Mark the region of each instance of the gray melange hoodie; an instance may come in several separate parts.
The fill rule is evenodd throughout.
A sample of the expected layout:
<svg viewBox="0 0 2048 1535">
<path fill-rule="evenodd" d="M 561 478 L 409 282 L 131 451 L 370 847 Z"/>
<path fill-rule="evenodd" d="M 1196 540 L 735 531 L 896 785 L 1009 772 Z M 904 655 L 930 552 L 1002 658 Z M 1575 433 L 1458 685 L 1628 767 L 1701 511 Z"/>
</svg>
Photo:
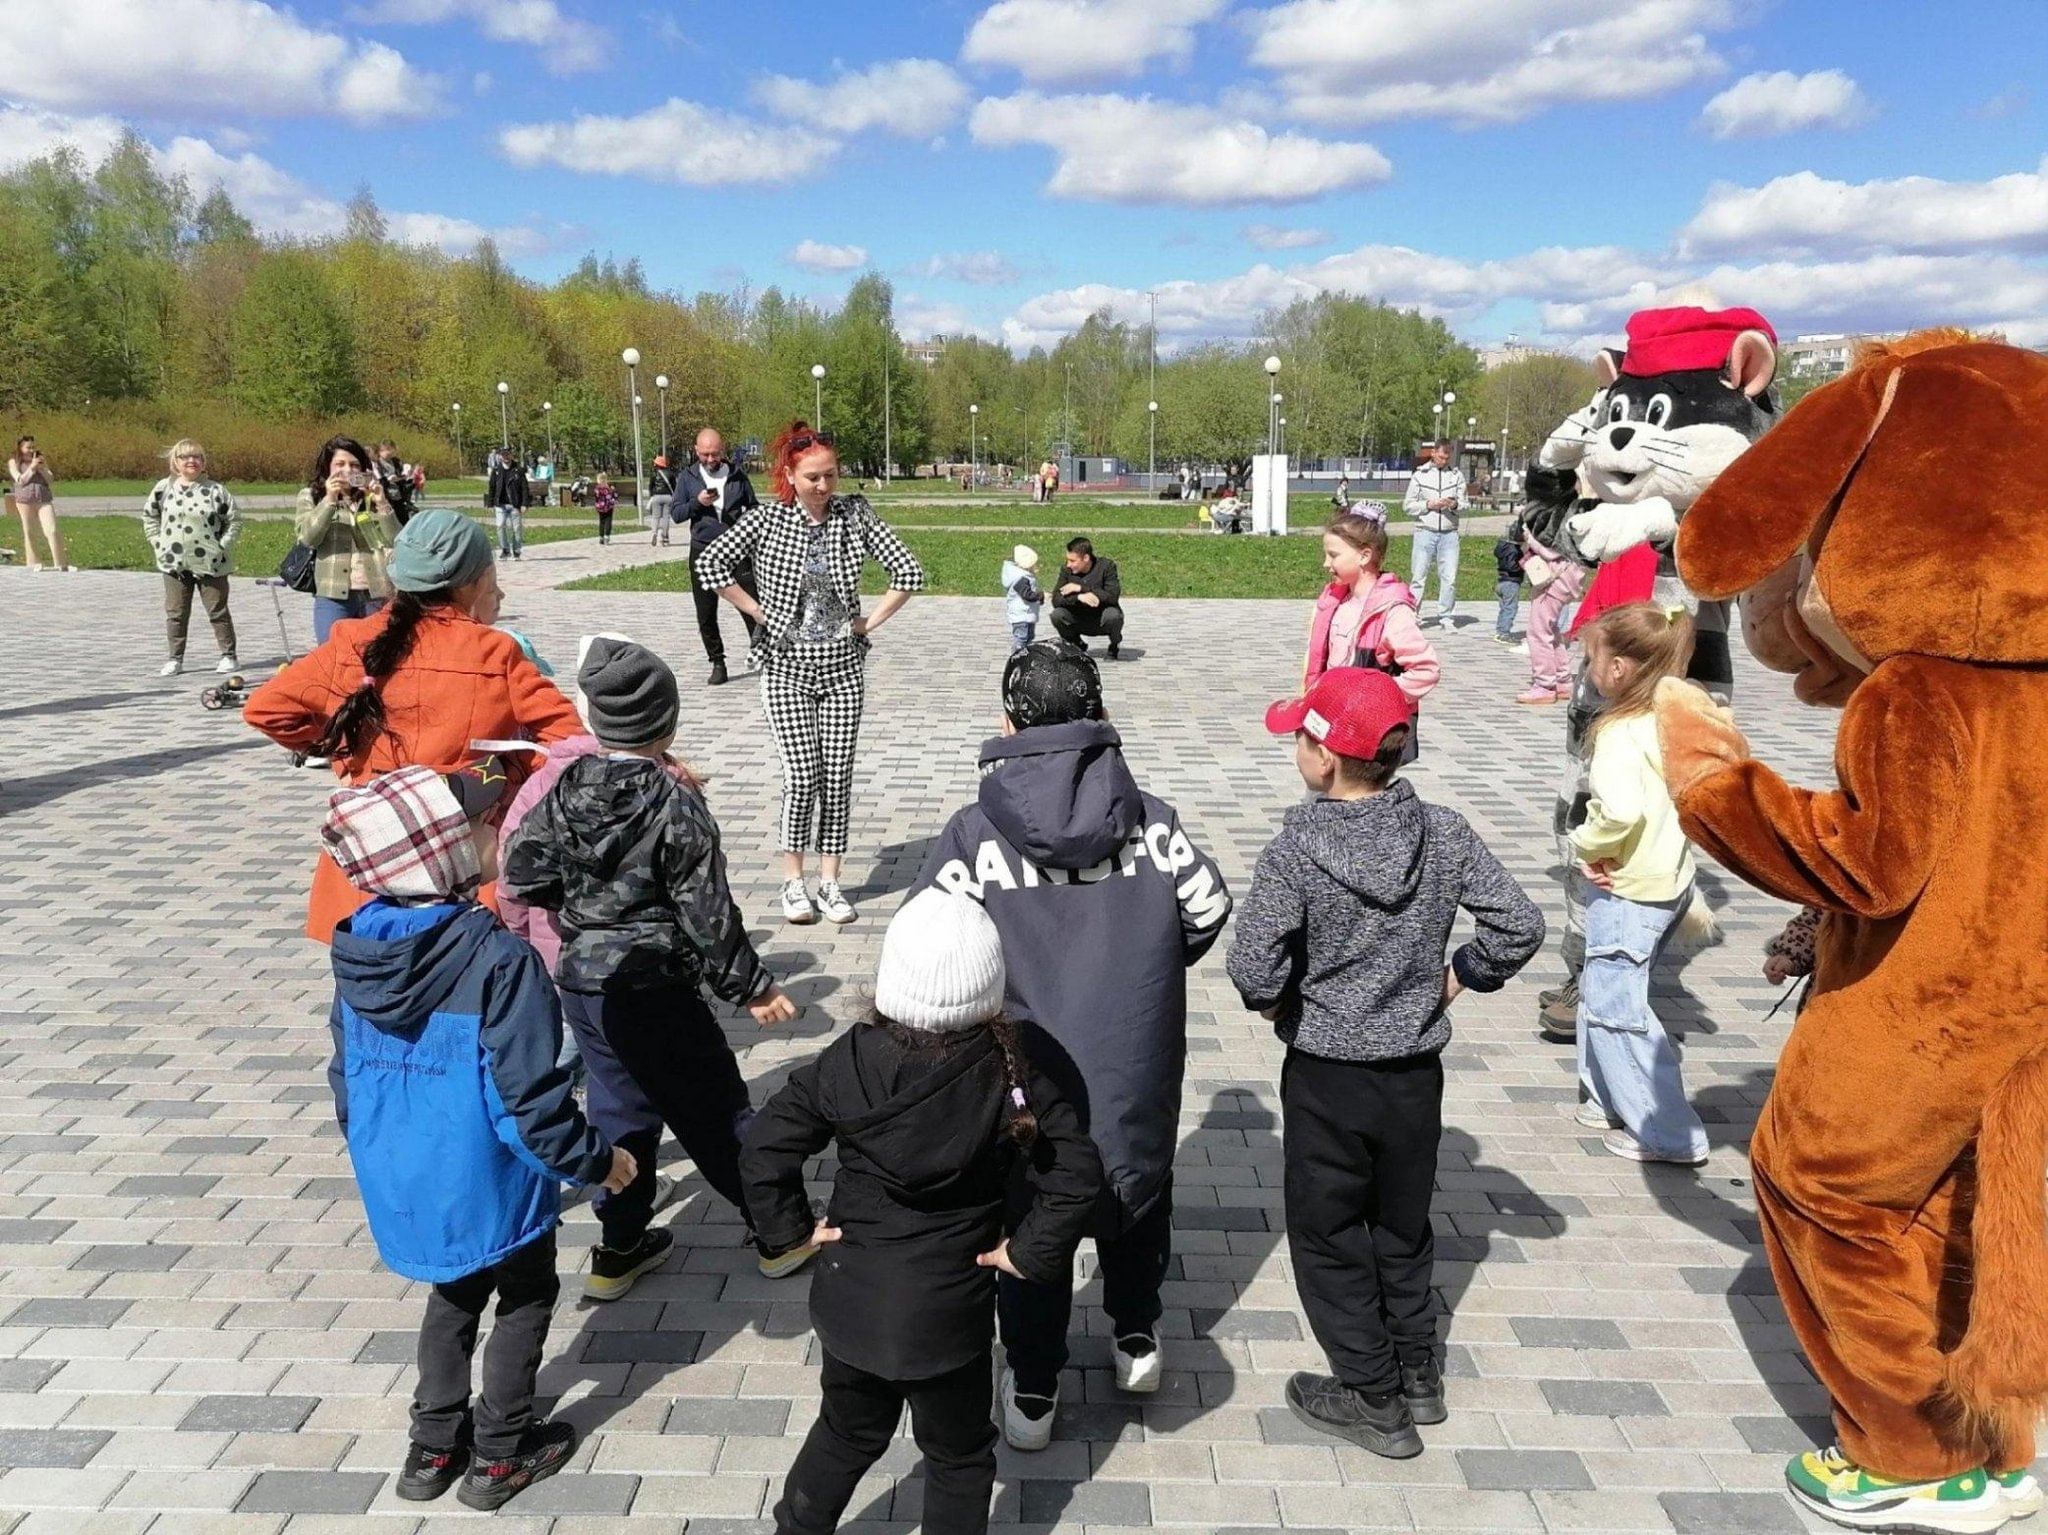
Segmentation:
<svg viewBox="0 0 2048 1535">
<path fill-rule="evenodd" d="M 1440 1051 L 1450 1041 L 1450 1021 L 1441 1004 L 1445 956 L 1458 909 L 1473 913 L 1478 932 L 1449 958 L 1462 985 L 1478 992 L 1496 991 L 1536 954 L 1545 935 L 1542 915 L 1458 812 L 1422 802 L 1407 781 L 1367 800 L 1343 801 L 1318 797 L 1295 806 L 1256 866 L 1251 890 L 1240 907 L 1225 970 L 1248 1006 L 1259 1011 L 1281 1004 L 1276 1030 L 1285 1042 L 1315 1056 L 1351 1061 L 1392 1059 Z"/>
</svg>

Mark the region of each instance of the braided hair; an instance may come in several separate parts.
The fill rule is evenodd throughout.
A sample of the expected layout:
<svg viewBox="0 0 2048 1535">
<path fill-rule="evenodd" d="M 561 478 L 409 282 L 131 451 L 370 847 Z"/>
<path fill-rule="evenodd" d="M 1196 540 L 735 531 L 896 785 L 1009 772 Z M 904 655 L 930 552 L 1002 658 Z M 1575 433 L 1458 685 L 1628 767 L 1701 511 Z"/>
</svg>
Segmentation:
<svg viewBox="0 0 2048 1535">
<path fill-rule="evenodd" d="M 1025 1093 L 1026 1063 L 1016 1023 L 1000 1013 L 986 1022 L 1001 1059 L 1005 1091 L 1005 1135 L 1019 1149 L 1030 1149 L 1038 1136 L 1038 1122 Z M 974 1036 L 972 1029 L 939 1031 L 914 1029 L 873 1011 L 870 1020 L 908 1050 L 936 1052 L 943 1057 Z"/>
<path fill-rule="evenodd" d="M 420 626 L 428 610 L 452 600 L 447 590 L 421 593 L 397 590 L 386 607 L 384 625 L 362 650 L 363 679 L 336 709 L 314 751 L 318 756 L 349 760 L 361 755 L 388 726 L 380 685 L 409 657 L 417 641 Z"/>
</svg>

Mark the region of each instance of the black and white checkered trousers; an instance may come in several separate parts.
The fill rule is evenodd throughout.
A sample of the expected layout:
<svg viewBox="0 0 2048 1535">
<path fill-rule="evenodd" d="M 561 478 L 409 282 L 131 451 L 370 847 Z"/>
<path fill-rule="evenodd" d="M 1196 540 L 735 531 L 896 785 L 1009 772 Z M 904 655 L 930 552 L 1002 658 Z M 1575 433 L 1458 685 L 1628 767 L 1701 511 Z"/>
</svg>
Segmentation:
<svg viewBox="0 0 2048 1535">
<path fill-rule="evenodd" d="M 850 641 L 825 649 L 785 652 L 770 659 L 761 673 L 762 703 L 781 758 L 783 785 L 779 830 L 781 851 L 799 853 L 813 849 L 825 856 L 842 856 L 848 847 L 853 769 L 865 696 L 866 649 Z"/>
</svg>

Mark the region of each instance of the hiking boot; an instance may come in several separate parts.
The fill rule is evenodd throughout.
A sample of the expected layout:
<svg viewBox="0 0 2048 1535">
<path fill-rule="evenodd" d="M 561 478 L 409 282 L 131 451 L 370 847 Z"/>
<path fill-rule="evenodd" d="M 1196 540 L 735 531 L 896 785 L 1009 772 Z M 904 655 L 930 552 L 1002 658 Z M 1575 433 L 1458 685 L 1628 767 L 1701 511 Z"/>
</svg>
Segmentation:
<svg viewBox="0 0 2048 1535">
<path fill-rule="evenodd" d="M 1441 1368 L 1433 1356 L 1425 1361 L 1400 1366 L 1402 1388 L 1401 1393 L 1414 1423 L 1420 1425 L 1438 1425 L 1447 1419 L 1447 1408 L 1443 1392 Z"/>
<path fill-rule="evenodd" d="M 1297 1418 L 1315 1428 L 1344 1439 L 1385 1458 L 1404 1459 L 1419 1455 L 1423 1449 L 1408 1403 L 1400 1392 L 1368 1394 L 1356 1391 L 1331 1376 L 1299 1372 L 1290 1377 L 1285 1389 L 1286 1403 Z"/>
<path fill-rule="evenodd" d="M 1999 1481 L 1978 1469 L 1931 1481 L 1895 1481 L 1858 1467 L 1833 1447 L 1799 1455 L 1786 1466 L 1787 1485 L 1795 1503 L 1833 1524 L 1860 1530 L 1937 1532 L 1941 1535 L 1991 1535 L 2012 1516 Z"/>
<path fill-rule="evenodd" d="M 1122 1391 L 1148 1395 L 1158 1390 L 1163 1377 L 1163 1358 L 1156 1336 L 1149 1331 L 1122 1335 L 1113 1340 L 1112 1357 L 1116 1388 Z"/>
<path fill-rule="evenodd" d="M 470 1460 L 468 1448 L 459 1445 L 453 1450 L 437 1451 L 413 1441 L 398 1477 L 395 1489 L 398 1498 L 410 1501 L 431 1501 L 444 1495 L 462 1476 Z"/>
<path fill-rule="evenodd" d="M 1057 1400 L 1057 1390 L 1049 1396 L 1018 1393 L 1014 1372 L 1006 1366 L 1001 1373 L 999 1399 L 1003 1439 L 1014 1449 L 1027 1452 L 1043 1451 L 1050 1444 Z"/>
<path fill-rule="evenodd" d="M 587 1299 L 602 1302 L 614 1301 L 628 1293 L 640 1276 L 660 1267 L 671 1251 L 674 1239 L 667 1230 L 648 1229 L 630 1251 L 619 1251 L 600 1244 L 592 1248 L 590 1270 L 584 1281 L 584 1294 Z"/>
<path fill-rule="evenodd" d="M 720 686 L 728 683 L 729 677 L 726 665 L 722 661 L 713 664 L 707 680 L 707 686 Z"/>
<path fill-rule="evenodd" d="M 1544 1039 L 1561 1043 L 1575 1042 L 1577 1035 L 1577 1015 L 1579 1004 L 1579 987 L 1577 978 L 1573 976 L 1555 996 L 1554 1000 L 1543 1002 L 1539 1008 L 1539 1032 Z"/>
<path fill-rule="evenodd" d="M 473 1509 L 488 1511 L 497 1509 L 527 1487 L 556 1473 L 565 1465 L 576 1447 L 577 1435 L 574 1426 L 565 1422 L 537 1423 L 523 1435 L 517 1454 L 503 1460 L 474 1459 L 457 1493 L 459 1501 Z"/>
</svg>

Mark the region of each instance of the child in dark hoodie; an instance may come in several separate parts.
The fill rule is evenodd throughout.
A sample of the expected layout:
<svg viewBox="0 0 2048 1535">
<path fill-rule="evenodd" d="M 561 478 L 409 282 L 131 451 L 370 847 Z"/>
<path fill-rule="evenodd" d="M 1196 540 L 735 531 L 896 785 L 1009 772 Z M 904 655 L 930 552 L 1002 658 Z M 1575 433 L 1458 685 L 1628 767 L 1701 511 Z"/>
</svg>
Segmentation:
<svg viewBox="0 0 2048 1535">
<path fill-rule="evenodd" d="M 680 707 L 674 675 L 659 658 L 638 644 L 600 637 L 589 645 L 577 679 L 591 730 L 602 751 L 573 761 L 506 843 L 499 889 L 514 900 L 554 914 L 561 941 L 556 978 L 588 1072 L 589 1115 L 605 1136 L 634 1153 L 639 1173 L 625 1189 L 594 1202 L 602 1233 L 584 1283 L 587 1299 L 613 1301 L 666 1259 L 674 1240 L 668 1231 L 650 1229 L 660 1128 L 666 1123 L 711 1186 L 744 1213 L 738 1170 L 739 1139 L 752 1106 L 736 1058 L 698 989 L 701 982 L 766 1026 L 797 1015 L 754 950 L 727 884 L 718 829 L 699 790 L 670 773 L 667 759 Z M 762 1269 L 773 1278 L 796 1270 L 811 1254 L 803 1250 Z"/>
<path fill-rule="evenodd" d="M 821 1411 L 792 1467 L 774 1516 L 778 1535 L 817 1535 L 834 1530 L 860 1479 L 887 1448 L 906 1404 L 926 1467 L 923 1528 L 948 1535 L 985 1532 L 996 1463 L 990 1414 L 993 1281 L 997 1273 L 1049 1282 L 1066 1273 L 1101 1188 L 1101 1164 L 1070 1103 L 1026 1061 L 1013 1025 L 1002 1016 L 1006 972 L 1001 938 L 980 905 L 963 897 L 927 889 L 906 901 L 886 932 L 876 978 L 873 1020 L 843 1034 L 766 1104 L 749 1129 L 742 1165 L 747 1194 L 765 1253 L 818 1245 L 823 1253 L 811 1287 L 811 1316 L 823 1354 Z M 835 1140 L 840 1154 L 827 1215 L 815 1223 L 804 1183 L 805 1164 Z M 1004 1238 L 1006 1202 L 1027 1186 L 1032 1202 Z"/>
<path fill-rule="evenodd" d="M 533 1421 L 536 1376 L 559 1287 L 554 1236 L 563 1180 L 621 1189 L 636 1173 L 635 1159 L 585 1123 L 558 1058 L 562 1028 L 553 985 L 534 950 L 508 933 L 474 897 L 495 861 L 495 838 L 480 822 L 506 787 L 502 770 L 490 760 L 447 778 L 427 767 L 408 767 L 334 794 L 321 832 L 326 848 L 351 884 L 373 898 L 337 927 L 331 945 L 336 986 L 330 1083 L 373 1236 L 390 1269 L 433 1285 L 421 1327 L 410 1448 L 395 1491 L 412 1502 L 437 1498 L 461 1477 L 460 1501 L 490 1510 L 564 1465 L 576 1444 L 571 1425 Z M 496 1321 L 484 1351 L 483 1390 L 471 1415 L 471 1365 L 481 1316 L 496 1293 Z"/>
<path fill-rule="evenodd" d="M 1442 1052 L 1450 1037 L 1449 1006 L 1464 990 L 1496 991 L 1538 951 L 1545 928 L 1541 914 L 1459 814 L 1424 802 L 1394 773 L 1404 751 L 1409 705 L 1391 678 L 1367 668 L 1327 672 L 1304 698 L 1268 710 L 1267 729 L 1296 737 L 1296 764 L 1314 797 L 1288 811 L 1283 830 L 1260 856 L 1225 967 L 1247 1005 L 1273 1020 L 1288 1049 L 1282 1073 L 1284 1178 L 1289 1246 L 1302 1305 L 1335 1376 L 1297 1373 L 1285 1388 L 1289 1406 L 1302 1420 L 1383 1456 L 1405 1459 L 1423 1449 L 1414 1424 L 1444 1421 L 1432 1287 L 1431 1203 L 1441 1129 Z M 1444 957 L 1459 908 L 1476 918 L 1475 938 Z"/>
<path fill-rule="evenodd" d="M 1002 938 L 1008 965 L 1007 1013 L 1021 1023 L 1027 1053 L 1080 1109 L 1105 1166 L 1108 1182 L 1091 1228 L 1102 1272 L 1116 1386 L 1125 1392 L 1154 1393 L 1164 1375 L 1157 1328 L 1171 1252 L 1172 1173 L 1186 1053 L 1186 971 L 1215 943 L 1231 910 L 1231 898 L 1216 864 L 1190 841 L 1173 807 L 1139 789 L 1122 757 L 1120 736 L 1106 719 L 1097 664 L 1080 648 L 1052 639 L 1013 654 L 1003 673 L 1004 734 L 982 747 L 978 802 L 955 813 L 935 843 L 915 885 L 971 895 L 984 905 Z M 998 1313 L 1007 1362 L 1002 1387 L 1004 1437 L 1015 1449 L 1038 1450 L 1049 1444 L 1061 1372 L 1067 1363 L 1073 1273 L 1066 1269 L 1046 1283 L 1000 1280 Z"/>
</svg>

